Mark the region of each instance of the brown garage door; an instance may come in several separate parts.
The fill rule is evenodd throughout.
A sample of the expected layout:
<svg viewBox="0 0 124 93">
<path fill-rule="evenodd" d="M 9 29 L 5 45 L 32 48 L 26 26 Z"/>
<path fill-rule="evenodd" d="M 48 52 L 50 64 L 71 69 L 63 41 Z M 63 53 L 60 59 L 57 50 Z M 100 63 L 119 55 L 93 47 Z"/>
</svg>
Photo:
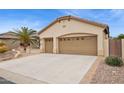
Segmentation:
<svg viewBox="0 0 124 93">
<path fill-rule="evenodd" d="M 48 38 L 46 39 L 45 40 L 45 52 L 48 53 L 53 53 L 53 39 L 52 38 Z"/>
<path fill-rule="evenodd" d="M 86 36 L 84 37 L 73 37 L 63 38 L 59 38 L 59 51 L 60 53 L 75 54 L 91 55 L 97 55 L 97 37 L 95 36 Z"/>
</svg>

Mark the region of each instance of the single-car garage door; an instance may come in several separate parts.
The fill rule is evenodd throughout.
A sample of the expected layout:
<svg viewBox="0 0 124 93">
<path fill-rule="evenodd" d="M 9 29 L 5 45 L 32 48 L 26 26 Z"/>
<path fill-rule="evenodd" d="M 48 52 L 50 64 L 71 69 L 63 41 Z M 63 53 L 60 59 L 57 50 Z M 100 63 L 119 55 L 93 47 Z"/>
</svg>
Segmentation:
<svg viewBox="0 0 124 93">
<path fill-rule="evenodd" d="M 95 36 L 84 36 L 82 37 L 73 37 L 59 38 L 59 53 L 76 54 L 91 55 L 97 55 L 97 37 Z"/>
<path fill-rule="evenodd" d="M 53 53 L 53 38 L 49 38 L 45 39 L 45 52 L 48 53 Z"/>
</svg>

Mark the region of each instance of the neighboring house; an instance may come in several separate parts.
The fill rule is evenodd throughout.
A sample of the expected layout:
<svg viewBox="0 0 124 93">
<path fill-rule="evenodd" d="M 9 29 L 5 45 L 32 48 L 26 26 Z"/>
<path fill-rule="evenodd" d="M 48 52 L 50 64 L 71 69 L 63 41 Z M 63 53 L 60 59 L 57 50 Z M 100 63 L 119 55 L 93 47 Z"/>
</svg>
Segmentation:
<svg viewBox="0 0 124 93">
<path fill-rule="evenodd" d="M 58 18 L 42 30 L 39 32 L 40 42 L 40 46 L 41 52 L 48 53 L 53 53 L 70 54 L 75 54 L 90 55 L 97 56 L 95 55 L 102 56 L 108 56 L 109 54 L 109 29 L 108 25 L 95 22 L 90 21 L 85 19 L 78 18 L 73 16 L 65 16 Z"/>
<path fill-rule="evenodd" d="M 8 32 L 0 34 L 0 41 L 3 41 L 8 47 L 9 48 L 11 49 L 16 48 L 19 46 L 19 41 L 17 41 L 18 39 L 16 37 L 11 34 L 11 32 Z M 15 42 L 15 43 L 14 44 L 14 42 Z"/>
<path fill-rule="evenodd" d="M 15 38 L 14 34 L 13 36 L 11 32 L 8 32 L 0 34 L 0 41 L 3 41 L 10 49 L 17 48 L 20 46 L 20 42 L 16 36 Z M 33 45 L 31 43 L 31 47 L 35 49 L 36 47 L 36 49 L 39 48 L 40 44 L 39 46 L 39 41 L 37 39 L 38 42 L 37 43 Z M 39 36 L 37 34 L 33 36 Z"/>
</svg>

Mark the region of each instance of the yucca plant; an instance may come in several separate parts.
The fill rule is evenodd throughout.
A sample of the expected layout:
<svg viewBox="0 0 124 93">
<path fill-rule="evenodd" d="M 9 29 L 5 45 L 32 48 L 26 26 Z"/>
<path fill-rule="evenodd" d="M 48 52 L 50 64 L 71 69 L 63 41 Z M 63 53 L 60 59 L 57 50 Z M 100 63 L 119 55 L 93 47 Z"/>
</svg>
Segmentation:
<svg viewBox="0 0 124 93">
<path fill-rule="evenodd" d="M 39 41 L 37 34 L 37 32 L 35 30 L 31 29 L 30 29 L 27 27 L 21 27 L 21 29 L 14 29 L 14 31 L 11 31 L 12 35 L 16 36 L 17 38 L 20 42 L 20 46 L 22 46 L 23 47 L 25 52 L 26 52 L 28 46 L 31 46 L 31 43 L 33 45 L 37 45 L 37 44 Z"/>
</svg>

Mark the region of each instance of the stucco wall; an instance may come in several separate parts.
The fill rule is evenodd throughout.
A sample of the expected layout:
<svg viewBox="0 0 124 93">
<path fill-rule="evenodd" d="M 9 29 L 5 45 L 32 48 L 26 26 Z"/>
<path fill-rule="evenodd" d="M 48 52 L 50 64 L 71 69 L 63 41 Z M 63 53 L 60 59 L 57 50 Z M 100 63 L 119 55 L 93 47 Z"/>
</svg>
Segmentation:
<svg viewBox="0 0 124 93">
<path fill-rule="evenodd" d="M 108 34 L 104 34 L 104 33 L 103 31 L 104 38 L 103 36 L 104 40 L 104 44 L 103 42 L 104 46 L 104 57 L 108 57 L 109 55 L 109 38 Z"/>
<path fill-rule="evenodd" d="M 40 52 L 44 53 L 45 51 L 45 41 L 42 37 L 40 40 Z"/>
<path fill-rule="evenodd" d="M 0 41 L 2 41 L 6 44 L 9 49 L 11 49 L 16 48 L 20 46 L 20 42 L 18 40 L 10 39 L 0 39 Z"/>
<path fill-rule="evenodd" d="M 96 26 L 80 22 L 74 20 L 70 20 L 70 21 L 65 20 L 63 21 L 59 22 L 61 23 L 58 22 L 52 26 L 50 27 L 45 31 L 41 34 L 40 33 L 40 37 L 44 38 L 45 37 L 54 37 L 52 36 L 57 37 L 65 34 L 72 33 L 82 33 L 80 32 L 85 33 L 99 34 L 103 33 L 101 32 L 103 29 L 103 28 Z"/>
<path fill-rule="evenodd" d="M 73 20 L 67 21 L 69 20 L 63 20 L 65 21 L 61 21 L 60 23 L 58 22 L 44 31 L 44 32 L 40 34 L 40 38 L 45 38 L 49 37 L 47 38 L 51 37 L 56 38 L 63 35 L 71 33 L 88 33 L 92 34 L 97 35 L 97 49 L 98 55 L 103 56 L 104 54 L 104 36 L 103 32 L 104 28 L 100 27 L 85 23 L 79 21 Z M 55 52 L 55 48 L 54 46 L 54 50 Z M 56 42 L 55 39 L 54 41 Z"/>
<path fill-rule="evenodd" d="M 107 57 L 109 56 L 109 39 L 105 39 L 104 42 L 104 56 Z"/>
<path fill-rule="evenodd" d="M 122 39 L 122 57 L 124 60 L 124 39 Z"/>
</svg>

